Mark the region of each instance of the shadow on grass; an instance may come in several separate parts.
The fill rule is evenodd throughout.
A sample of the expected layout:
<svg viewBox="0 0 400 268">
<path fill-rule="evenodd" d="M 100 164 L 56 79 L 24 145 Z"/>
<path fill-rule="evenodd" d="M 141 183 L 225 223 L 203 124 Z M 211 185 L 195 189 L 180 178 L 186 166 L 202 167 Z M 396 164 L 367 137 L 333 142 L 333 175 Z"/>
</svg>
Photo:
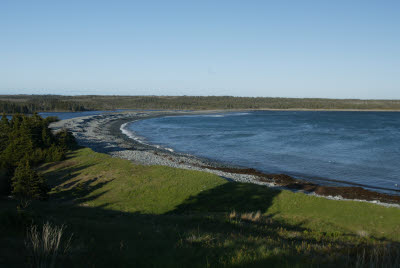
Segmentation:
<svg viewBox="0 0 400 268">
<path fill-rule="evenodd" d="M 49 170 L 45 175 L 48 183 L 53 190 L 50 196 L 50 202 L 55 202 L 73 201 L 74 204 L 81 204 L 98 198 L 107 192 L 107 190 L 97 194 L 91 194 L 101 188 L 115 179 L 109 179 L 101 178 L 101 175 L 91 178 L 87 176 L 78 177 L 82 175 L 82 171 L 87 169 L 93 165 L 90 164 L 78 165 L 74 162 L 56 162 L 43 166 L 41 170 Z M 93 176 L 93 174 L 88 175 Z"/>
<path fill-rule="evenodd" d="M 352 249 L 358 238 L 348 236 L 341 240 L 332 239 L 325 234 L 309 235 L 311 231 L 304 228 L 303 223 L 291 224 L 284 221 L 272 219 L 274 215 L 256 217 L 246 215 L 246 213 L 259 211 L 263 214 L 267 211 L 280 191 L 252 184 L 228 182 L 190 197 L 173 210 L 163 215 L 145 214 L 139 212 L 131 213 L 106 209 L 110 203 L 95 207 L 87 207 L 85 203 L 96 199 L 105 194 L 106 190 L 99 192 L 106 184 L 112 181 L 97 177 L 76 179 L 87 166 L 67 166 L 59 170 L 50 172 L 51 181 L 61 190 L 53 193 L 50 201 L 33 203 L 31 208 L 36 224 L 41 224 L 50 221 L 58 225 L 64 224 L 68 226 L 65 236 L 74 234 L 70 255 L 61 258 L 56 267 L 234 267 L 309 267 L 317 259 L 317 263 L 330 260 L 324 258 L 338 248 L 346 254 Z M 7 228 L 0 228 L 0 252 L 0 266 L 26 267 L 26 258 L 21 258 L 20 248 L 23 247 L 23 238 L 25 230 L 20 230 L 19 238 L 7 232 Z M 0 216 L 0 227 L 2 223 Z"/>
<path fill-rule="evenodd" d="M 107 184 L 113 181 L 114 179 L 109 180 L 105 181 L 99 182 L 97 177 L 87 180 L 78 180 L 62 186 L 61 188 L 70 188 L 68 189 L 57 190 L 51 194 L 51 199 L 59 201 L 69 201 L 73 200 L 75 204 L 79 204 L 94 200 L 105 194 L 105 193 L 109 191 L 104 191 L 100 193 L 96 194 L 91 194 L 96 190 L 100 189 Z"/>
<path fill-rule="evenodd" d="M 254 212 L 259 211 L 264 214 L 272 204 L 273 200 L 280 192 L 279 190 L 274 190 L 248 183 L 239 183 L 229 182 L 206 191 L 204 191 L 195 196 L 191 196 L 174 210 L 169 213 L 179 213 L 208 212 L 230 212 L 234 211 L 239 212 Z"/>
<path fill-rule="evenodd" d="M 47 180 L 50 186 L 53 187 L 57 187 L 69 180 L 76 178 L 81 172 L 81 171 L 86 169 L 91 166 L 89 165 L 82 165 L 78 166 L 73 166 L 65 167 L 56 171 L 52 171 L 46 174 Z M 75 185 L 75 181 L 67 184 L 71 186 L 71 187 Z M 64 188 L 69 188 L 65 185 L 61 186 Z"/>
<path fill-rule="evenodd" d="M 357 252 L 357 241 L 341 240 L 330 239 L 329 237 L 316 238 L 301 235 L 307 230 L 299 225 L 291 225 L 282 221 L 269 221 L 265 217 L 255 222 L 238 218 L 230 218 L 226 213 L 190 214 L 172 214 L 156 215 L 136 213 L 129 213 L 104 209 L 105 205 L 97 207 L 86 207 L 74 205 L 66 206 L 62 209 L 43 206 L 35 208 L 35 212 L 44 221 L 50 217 L 51 221 L 59 225 L 64 224 L 68 225 L 67 234 L 75 234 L 70 255 L 59 263 L 59 267 L 175 267 L 263 267 L 267 266 L 278 267 L 309 267 L 313 264 L 323 263 L 323 267 L 344 267 L 346 254 Z M 338 253 L 342 254 L 339 260 L 331 261 L 330 256 Z M 395 247 L 400 247 L 399 243 L 391 243 Z M 291 237 L 294 232 L 300 236 Z"/>
<path fill-rule="evenodd" d="M 338 248 L 346 254 L 353 249 L 352 241 L 345 240 L 335 241 L 327 237 L 317 238 L 303 235 L 306 230 L 301 223 L 294 225 L 264 217 L 256 220 L 241 218 L 240 214 L 231 218 L 228 212 L 232 208 L 245 212 L 263 208 L 262 204 L 272 197 L 266 193 L 260 192 L 254 195 L 252 188 L 227 186 L 223 188 L 219 187 L 190 198 L 182 206 L 170 213 L 159 215 L 125 212 L 105 209 L 112 204 L 106 204 L 96 207 L 84 207 L 85 198 L 95 198 L 93 191 L 101 188 L 102 184 L 95 188 L 89 187 L 84 197 L 81 193 L 74 203 L 52 204 L 45 202 L 36 202 L 32 204 L 31 211 L 35 216 L 36 225 L 49 221 L 57 225 L 66 224 L 66 237 L 73 233 L 72 245 L 69 255 L 60 258 L 57 267 L 219 267 L 308 267 L 320 257 L 323 261 L 327 254 L 332 254 L 334 248 Z M 0 235 L 0 249 L 4 248 L 4 256 L 0 256 L 0 265 L 14 264 L 11 267 L 23 267 L 27 266 L 19 250 L 24 240 L 7 243 L 16 237 L 5 232 Z M 222 190 L 232 190 L 239 195 L 238 199 L 231 197 L 232 207 L 220 197 L 214 200 L 208 199 L 212 193 L 222 193 Z M 214 202 L 226 203 L 211 207 Z M 23 229 L 18 239 L 23 239 Z M 248 209 L 245 205 L 246 201 L 250 204 Z M 329 244 L 330 249 L 324 246 Z"/>
</svg>

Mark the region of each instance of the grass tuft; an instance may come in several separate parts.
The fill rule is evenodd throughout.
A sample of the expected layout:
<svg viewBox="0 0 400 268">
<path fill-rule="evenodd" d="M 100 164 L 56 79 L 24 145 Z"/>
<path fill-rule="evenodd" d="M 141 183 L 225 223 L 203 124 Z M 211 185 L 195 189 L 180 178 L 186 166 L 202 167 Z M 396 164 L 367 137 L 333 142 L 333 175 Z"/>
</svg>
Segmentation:
<svg viewBox="0 0 400 268">
<path fill-rule="evenodd" d="M 350 258 L 349 266 L 360 268 L 365 267 L 378 268 L 382 267 L 383 268 L 398 268 L 400 264 L 400 247 L 397 243 L 395 244 L 391 243 L 387 243 L 387 244 L 370 247 L 365 247 L 358 249 L 356 255 L 354 264 L 352 263 Z"/>
<path fill-rule="evenodd" d="M 37 225 L 33 225 L 27 229 L 27 236 L 25 242 L 26 247 L 31 257 L 31 263 L 32 267 L 39 267 L 43 268 L 50 267 L 56 267 L 56 263 L 58 255 L 65 255 L 69 251 L 72 234 L 63 244 L 61 239 L 65 230 L 65 225 L 57 226 L 53 225 L 47 222 L 42 226 L 41 230 L 38 229 Z"/>
<path fill-rule="evenodd" d="M 261 211 L 253 212 L 242 213 L 238 213 L 234 210 L 230 212 L 228 216 L 230 220 L 236 220 L 240 219 L 240 220 L 252 222 L 259 222 L 264 219 L 265 219 L 265 222 L 268 223 L 270 222 L 270 219 L 263 217 Z"/>
<path fill-rule="evenodd" d="M 356 232 L 358 236 L 359 236 L 364 238 L 369 237 L 369 233 L 367 231 L 363 230 L 360 230 Z"/>
</svg>

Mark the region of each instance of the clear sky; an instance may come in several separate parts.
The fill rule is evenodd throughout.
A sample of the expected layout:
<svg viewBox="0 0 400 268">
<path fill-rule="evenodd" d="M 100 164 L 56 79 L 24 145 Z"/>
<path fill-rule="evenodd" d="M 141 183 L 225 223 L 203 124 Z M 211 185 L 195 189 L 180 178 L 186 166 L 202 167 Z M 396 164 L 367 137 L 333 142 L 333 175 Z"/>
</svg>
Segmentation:
<svg viewBox="0 0 400 268">
<path fill-rule="evenodd" d="M 0 94 L 70 94 L 163 95 L 209 95 L 358 98 L 400 99 L 400 1 L 340 0 L 247 1 L 223 0 L 205 1 L 154 1 L 82 0 L 78 1 L 0 0 Z"/>
</svg>

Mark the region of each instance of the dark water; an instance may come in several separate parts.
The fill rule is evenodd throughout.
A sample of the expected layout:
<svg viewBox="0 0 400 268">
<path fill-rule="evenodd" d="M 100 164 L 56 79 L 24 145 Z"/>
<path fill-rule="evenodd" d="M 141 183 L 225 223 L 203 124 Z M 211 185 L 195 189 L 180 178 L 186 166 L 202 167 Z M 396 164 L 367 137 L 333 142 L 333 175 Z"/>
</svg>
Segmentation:
<svg viewBox="0 0 400 268">
<path fill-rule="evenodd" d="M 255 111 L 247 113 L 240 113 L 186 116 L 166 117 L 143 120 L 129 125 L 129 129 L 150 143 L 161 145 L 178 151 L 212 159 L 231 164 L 255 168 L 262 171 L 272 173 L 285 173 L 296 177 L 310 179 L 326 185 L 335 185 L 362 184 L 366 188 L 373 188 L 378 191 L 396 193 L 391 190 L 400 190 L 400 113 L 392 112 L 342 112 L 276 111 Z M 334 182 L 328 180 L 338 180 L 343 182 Z"/>
</svg>

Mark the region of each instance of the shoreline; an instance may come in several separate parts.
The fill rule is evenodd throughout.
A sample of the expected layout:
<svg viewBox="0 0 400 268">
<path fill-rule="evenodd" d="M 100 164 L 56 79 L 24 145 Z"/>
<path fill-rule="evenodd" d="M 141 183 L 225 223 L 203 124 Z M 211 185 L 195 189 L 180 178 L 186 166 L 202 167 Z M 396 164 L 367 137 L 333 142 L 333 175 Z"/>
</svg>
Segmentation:
<svg viewBox="0 0 400 268">
<path fill-rule="evenodd" d="M 400 110 L 396 110 L 390 109 L 387 110 L 383 109 L 323 109 L 325 108 L 319 109 L 297 108 L 279 109 L 267 108 L 260 108 L 256 109 L 240 109 L 238 110 L 249 111 L 317 111 L 330 112 L 328 111 L 337 112 L 400 112 Z"/>
<path fill-rule="evenodd" d="M 254 169 L 224 164 L 217 161 L 201 158 L 192 155 L 171 151 L 165 148 L 139 142 L 129 137 L 121 131 L 121 125 L 140 120 L 165 116 L 191 115 L 217 113 L 228 113 L 234 110 L 208 110 L 206 111 L 141 111 L 113 113 L 81 117 L 59 121 L 51 124 L 51 128 L 56 131 L 62 128 L 67 128 L 73 133 L 77 140 L 79 145 L 91 148 L 96 152 L 105 153 L 118 158 L 126 159 L 138 164 L 149 165 L 160 165 L 209 172 L 231 181 L 259 184 L 280 190 L 288 190 L 338 200 L 351 200 L 375 203 L 379 205 L 400 207 L 400 196 L 371 191 L 358 186 L 325 186 L 301 179 L 297 179 L 285 174 L 270 174 L 260 172 Z M 247 111 L 242 109 L 237 111 Z"/>
<path fill-rule="evenodd" d="M 208 110 L 193 110 L 193 112 L 205 112 L 207 111 L 212 112 L 216 111 L 217 112 L 226 112 L 247 111 L 307 111 L 332 112 L 400 112 L 400 109 L 396 110 L 392 109 L 386 109 L 388 110 L 382 109 L 327 109 L 323 108 L 319 109 L 297 108 L 278 109 L 272 108 L 241 108 L 243 109 L 237 108 L 239 109 L 228 109 L 218 110 L 214 109 Z M 166 110 L 164 111 L 168 111 L 170 110 Z"/>
</svg>

